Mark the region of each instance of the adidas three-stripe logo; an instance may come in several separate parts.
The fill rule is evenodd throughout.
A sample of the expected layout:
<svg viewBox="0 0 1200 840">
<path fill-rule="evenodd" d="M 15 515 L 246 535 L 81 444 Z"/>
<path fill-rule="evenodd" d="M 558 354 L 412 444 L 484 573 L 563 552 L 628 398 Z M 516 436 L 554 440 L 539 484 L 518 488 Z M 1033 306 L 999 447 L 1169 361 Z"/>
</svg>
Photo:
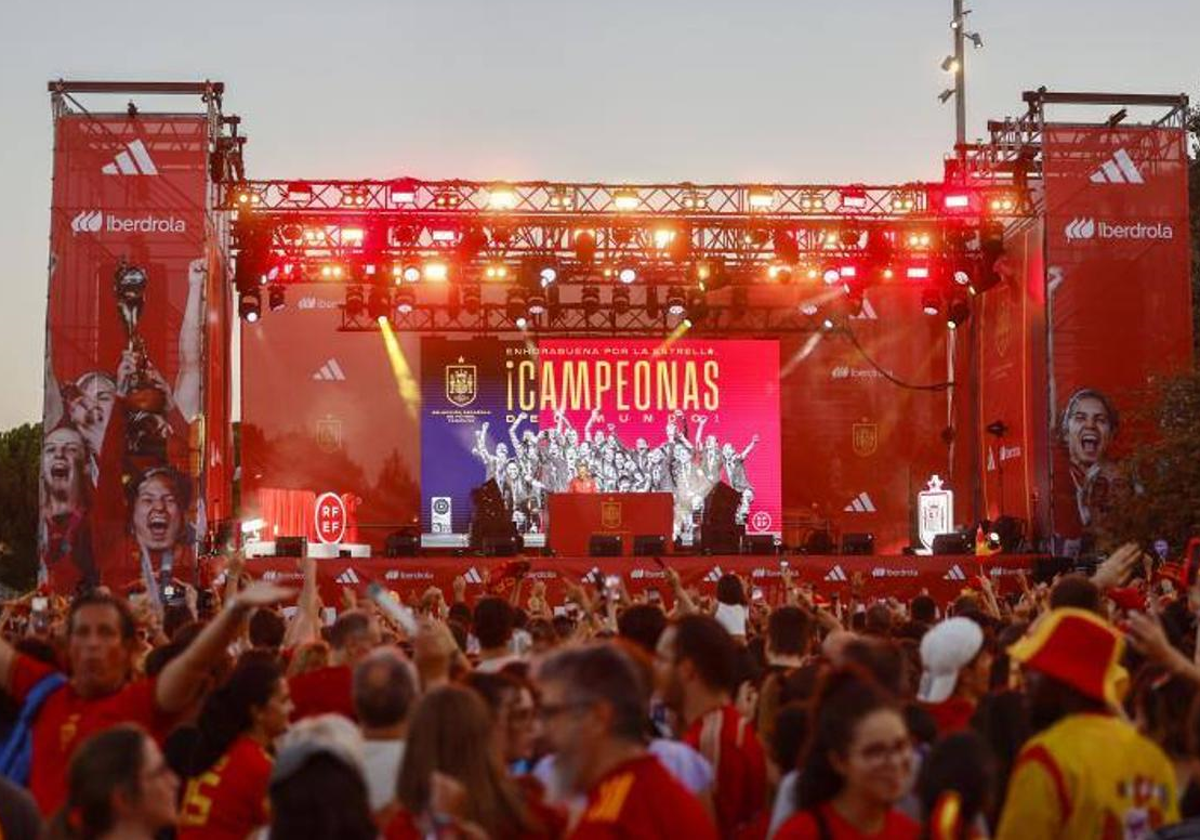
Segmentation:
<svg viewBox="0 0 1200 840">
<path fill-rule="evenodd" d="M 877 512 L 877 509 L 870 497 L 866 492 L 862 492 L 845 507 L 843 511 L 860 513 Z"/>
<path fill-rule="evenodd" d="M 848 581 L 848 577 L 843 568 L 839 565 L 836 565 L 825 575 L 824 580 L 832 582 L 844 582 Z"/>
<path fill-rule="evenodd" d="M 312 379 L 318 381 L 346 381 L 346 375 L 338 362 L 335 358 L 331 358 L 312 375 Z"/>
<path fill-rule="evenodd" d="M 948 570 L 944 576 L 944 580 L 955 581 L 964 581 L 967 579 L 966 575 L 962 569 L 957 563 Z"/>
<path fill-rule="evenodd" d="M 105 175 L 120 175 L 124 176 L 143 175 L 157 175 L 158 171 L 146 148 L 140 139 L 136 139 L 125 145 L 126 149 L 118 153 L 112 162 L 103 166 L 101 171 Z"/>
<path fill-rule="evenodd" d="M 360 578 L 352 567 L 348 567 L 334 579 L 338 584 L 356 584 L 360 583 Z"/>
<path fill-rule="evenodd" d="M 1123 184 L 1132 184 L 1139 185 L 1144 183 L 1144 179 L 1126 150 L 1122 148 L 1118 150 L 1096 170 L 1090 176 L 1090 181 L 1094 183 Z"/>
<path fill-rule="evenodd" d="M 483 580 L 482 576 L 476 567 L 470 567 L 463 576 L 466 582 L 472 584 L 482 584 Z"/>
<path fill-rule="evenodd" d="M 704 580 L 707 582 L 718 582 L 724 573 L 720 566 L 714 566 L 705 576 Z"/>
</svg>

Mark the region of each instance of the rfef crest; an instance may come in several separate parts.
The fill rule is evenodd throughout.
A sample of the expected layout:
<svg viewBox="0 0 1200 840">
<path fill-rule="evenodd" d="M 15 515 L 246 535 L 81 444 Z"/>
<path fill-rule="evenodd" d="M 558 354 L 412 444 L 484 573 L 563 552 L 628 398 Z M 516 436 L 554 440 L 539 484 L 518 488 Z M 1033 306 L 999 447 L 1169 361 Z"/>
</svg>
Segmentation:
<svg viewBox="0 0 1200 840">
<path fill-rule="evenodd" d="M 461 356 L 458 364 L 447 365 L 445 369 L 445 388 L 448 401 L 461 408 L 469 405 L 474 402 L 477 396 L 478 379 L 476 366 L 471 364 L 464 364 Z"/>
</svg>

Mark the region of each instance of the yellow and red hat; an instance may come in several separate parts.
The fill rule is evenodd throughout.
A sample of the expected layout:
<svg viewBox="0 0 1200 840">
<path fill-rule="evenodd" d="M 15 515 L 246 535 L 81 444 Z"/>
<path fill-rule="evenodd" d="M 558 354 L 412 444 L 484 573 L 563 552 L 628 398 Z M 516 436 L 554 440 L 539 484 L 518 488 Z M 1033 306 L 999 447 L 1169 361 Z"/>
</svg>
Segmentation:
<svg viewBox="0 0 1200 840">
<path fill-rule="evenodd" d="M 1028 634 L 1008 648 L 1009 655 L 1026 668 L 1037 671 L 1115 709 L 1119 706 L 1128 683 L 1128 674 L 1120 664 L 1124 649 L 1124 639 L 1117 629 L 1091 611 L 1074 608 L 1059 608 L 1048 613 L 1035 623 Z"/>
</svg>

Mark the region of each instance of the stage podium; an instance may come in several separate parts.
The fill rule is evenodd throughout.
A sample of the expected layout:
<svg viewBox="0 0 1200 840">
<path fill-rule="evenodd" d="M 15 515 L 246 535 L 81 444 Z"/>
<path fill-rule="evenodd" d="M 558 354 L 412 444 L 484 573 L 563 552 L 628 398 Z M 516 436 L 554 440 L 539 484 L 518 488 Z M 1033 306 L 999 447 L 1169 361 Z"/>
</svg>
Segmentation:
<svg viewBox="0 0 1200 840">
<path fill-rule="evenodd" d="M 620 536 L 622 556 L 633 555 L 635 537 L 649 535 L 663 536 L 667 554 L 671 551 L 674 513 L 674 496 L 670 493 L 555 493 L 548 496 L 548 523 L 547 544 L 558 556 L 586 556 L 589 552 L 589 540 L 594 535 Z"/>
</svg>

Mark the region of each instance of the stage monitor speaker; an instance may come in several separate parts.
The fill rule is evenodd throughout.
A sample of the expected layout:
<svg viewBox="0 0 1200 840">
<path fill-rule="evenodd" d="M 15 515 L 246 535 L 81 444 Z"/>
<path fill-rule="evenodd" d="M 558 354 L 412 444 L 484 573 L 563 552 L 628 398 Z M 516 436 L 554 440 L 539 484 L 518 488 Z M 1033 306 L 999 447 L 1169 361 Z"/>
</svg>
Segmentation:
<svg viewBox="0 0 1200 840">
<path fill-rule="evenodd" d="M 483 553 L 490 557 L 508 557 L 515 556 L 523 550 L 524 542 L 522 537 L 516 534 L 504 536 L 487 536 L 483 537 L 481 545 Z"/>
<path fill-rule="evenodd" d="M 411 529 L 402 529 L 389 534 L 385 540 L 385 556 L 389 558 L 410 557 L 418 556 L 421 545 L 420 534 Z"/>
<path fill-rule="evenodd" d="M 611 534 L 593 534 L 589 537 L 589 557 L 611 557 L 622 556 L 622 540 L 619 535 Z"/>
<path fill-rule="evenodd" d="M 828 530 L 818 530 L 810 533 L 805 542 L 802 550 L 804 554 L 811 555 L 829 555 L 835 553 L 836 547 L 833 538 Z"/>
<path fill-rule="evenodd" d="M 975 551 L 974 540 L 972 534 L 962 533 L 948 533 L 935 535 L 932 545 L 932 555 L 973 555 Z"/>
<path fill-rule="evenodd" d="M 644 557 L 649 556 L 660 556 L 666 553 L 666 536 L 655 534 L 653 535 L 635 535 L 633 545 L 633 552 L 634 556 Z"/>
<path fill-rule="evenodd" d="M 875 539 L 873 533 L 847 533 L 842 536 L 841 554 L 852 556 L 873 556 Z"/>
<path fill-rule="evenodd" d="M 753 534 L 741 536 L 740 553 L 746 555 L 762 556 L 776 554 L 777 548 L 774 536 L 769 534 Z"/>
<path fill-rule="evenodd" d="M 286 557 L 298 558 L 306 556 L 307 538 L 302 536 L 280 536 L 275 539 L 275 557 Z"/>
</svg>

